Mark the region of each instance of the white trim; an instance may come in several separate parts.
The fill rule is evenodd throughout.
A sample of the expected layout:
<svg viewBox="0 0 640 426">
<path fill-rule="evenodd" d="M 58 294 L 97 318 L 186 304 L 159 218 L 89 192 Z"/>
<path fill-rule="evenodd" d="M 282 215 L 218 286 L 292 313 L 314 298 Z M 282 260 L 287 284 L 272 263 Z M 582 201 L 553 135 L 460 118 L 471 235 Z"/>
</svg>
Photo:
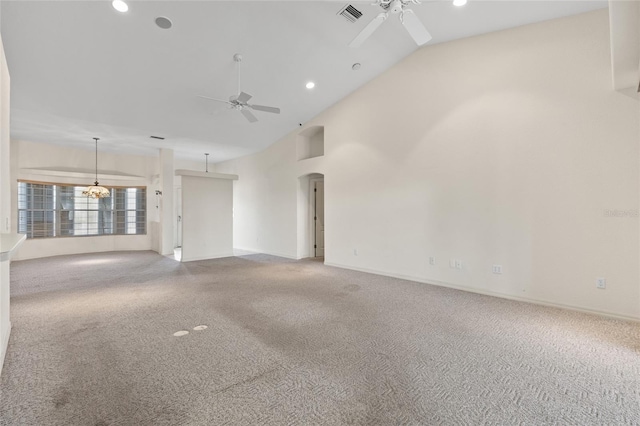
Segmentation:
<svg viewBox="0 0 640 426">
<path fill-rule="evenodd" d="M 4 261 L 9 260 L 12 254 L 26 239 L 26 234 L 0 233 L 0 261 Z"/>
<path fill-rule="evenodd" d="M 314 243 L 316 243 L 316 231 L 315 227 L 317 221 L 313 218 L 316 217 L 316 198 L 317 194 L 314 190 L 316 189 L 315 184 L 318 182 L 324 182 L 324 175 L 316 177 L 309 177 L 309 194 L 308 213 L 309 227 L 308 231 L 309 237 L 309 258 L 316 258 L 316 248 Z M 323 196 L 324 198 L 324 191 Z M 324 199 L 323 202 L 324 205 Z"/>
<path fill-rule="evenodd" d="M 1 377 L 2 370 L 4 363 L 5 358 L 8 351 L 8 347 L 11 331 L 12 325 L 9 321 L 6 333 L 6 334 L 3 338 L 1 344 L 2 345 L 0 349 L 0 375 Z"/>
<path fill-rule="evenodd" d="M 51 176 L 55 176 L 74 177 L 86 179 L 95 179 L 96 171 L 88 169 L 71 168 L 57 167 L 56 169 L 44 168 L 23 168 L 19 169 L 19 174 L 25 174 Z M 114 180 L 118 179 L 123 180 L 133 180 L 146 179 L 144 176 L 134 175 L 108 170 L 98 170 L 98 178 L 110 179 Z"/>
<path fill-rule="evenodd" d="M 303 258 L 301 258 L 296 256 L 294 256 L 287 254 L 273 252 L 260 250 L 260 251 L 253 249 L 248 249 L 236 247 L 235 246 L 234 250 L 240 250 L 248 252 L 252 252 L 249 254 L 264 254 L 279 257 L 295 260 L 299 260 Z M 239 255 L 242 256 L 244 255 Z"/>
<path fill-rule="evenodd" d="M 574 305 L 558 303 L 535 298 L 515 296 L 504 293 L 468 287 L 435 280 L 428 280 L 423 278 L 407 275 L 390 273 L 366 268 L 361 268 L 329 262 L 325 262 L 325 265 L 334 267 L 385 276 L 427 284 L 436 286 L 449 288 L 468 292 L 528 303 L 545 306 L 569 310 L 623 320 L 636 322 L 640 322 L 640 317 L 622 315 L 612 312 L 597 310 Z"/>
<path fill-rule="evenodd" d="M 231 174 L 227 174 L 208 172 L 202 172 L 182 169 L 178 169 L 174 171 L 176 176 L 186 176 L 199 177 L 221 179 L 238 180 L 238 175 Z"/>
</svg>

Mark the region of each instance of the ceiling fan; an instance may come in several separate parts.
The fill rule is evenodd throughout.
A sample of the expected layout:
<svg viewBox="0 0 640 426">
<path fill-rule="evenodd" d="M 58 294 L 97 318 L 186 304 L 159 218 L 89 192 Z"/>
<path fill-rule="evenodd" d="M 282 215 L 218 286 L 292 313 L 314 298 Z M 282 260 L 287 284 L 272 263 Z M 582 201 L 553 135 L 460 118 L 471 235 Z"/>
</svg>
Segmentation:
<svg viewBox="0 0 640 426">
<path fill-rule="evenodd" d="M 228 104 L 230 109 L 234 109 L 240 111 L 245 118 L 250 122 L 253 123 L 258 121 L 257 117 L 249 109 L 278 114 L 280 113 L 280 109 L 275 107 L 258 105 L 248 103 L 252 96 L 240 90 L 240 63 L 242 60 L 242 56 L 236 52 L 233 57 L 234 61 L 238 63 L 238 94 L 230 96 L 228 100 L 219 99 L 200 95 L 198 97 Z"/>
<path fill-rule="evenodd" d="M 418 0 L 378 0 L 373 4 L 382 8 L 384 12 L 378 14 L 351 42 L 349 46 L 354 48 L 358 47 L 388 18 L 390 14 L 400 14 L 399 18 L 401 22 L 410 35 L 419 46 L 423 45 L 432 39 L 432 37 L 412 10 L 407 7 L 410 3 L 418 5 L 422 3 Z"/>
</svg>

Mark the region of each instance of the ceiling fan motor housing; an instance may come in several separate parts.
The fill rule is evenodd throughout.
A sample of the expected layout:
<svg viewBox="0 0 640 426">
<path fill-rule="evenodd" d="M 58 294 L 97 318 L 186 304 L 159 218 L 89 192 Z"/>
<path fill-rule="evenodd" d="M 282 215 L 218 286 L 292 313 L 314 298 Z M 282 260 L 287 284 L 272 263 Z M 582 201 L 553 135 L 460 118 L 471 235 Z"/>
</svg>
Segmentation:
<svg viewBox="0 0 640 426">
<path fill-rule="evenodd" d="M 391 2 L 389 6 L 388 11 L 394 14 L 401 13 L 403 10 L 403 3 L 399 0 L 395 0 Z"/>
</svg>

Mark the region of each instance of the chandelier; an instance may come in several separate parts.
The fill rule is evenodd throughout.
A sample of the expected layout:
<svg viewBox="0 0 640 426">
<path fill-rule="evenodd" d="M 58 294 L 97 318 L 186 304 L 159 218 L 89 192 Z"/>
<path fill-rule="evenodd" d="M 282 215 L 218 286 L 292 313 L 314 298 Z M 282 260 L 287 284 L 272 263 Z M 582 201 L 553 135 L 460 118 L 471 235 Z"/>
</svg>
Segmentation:
<svg viewBox="0 0 640 426">
<path fill-rule="evenodd" d="M 93 138 L 95 141 L 95 166 L 96 174 L 95 172 L 96 177 L 94 185 L 87 187 L 81 194 L 93 198 L 103 198 L 110 197 L 110 193 L 109 190 L 99 185 L 98 180 L 98 167 L 97 163 L 98 159 L 97 145 L 99 138 Z"/>
</svg>

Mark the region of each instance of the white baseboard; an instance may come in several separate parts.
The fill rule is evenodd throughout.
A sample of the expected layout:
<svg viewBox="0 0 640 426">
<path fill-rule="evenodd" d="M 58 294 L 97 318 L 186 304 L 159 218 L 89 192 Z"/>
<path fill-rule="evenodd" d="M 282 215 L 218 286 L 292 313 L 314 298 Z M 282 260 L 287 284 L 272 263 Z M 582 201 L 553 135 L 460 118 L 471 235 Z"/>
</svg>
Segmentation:
<svg viewBox="0 0 640 426">
<path fill-rule="evenodd" d="M 10 321 L 7 328 L 4 332 L 0 344 L 1 344 L 0 351 L 0 377 L 1 375 L 3 366 L 7 351 L 8 351 L 8 346 L 11 330 L 11 324 Z"/>
<path fill-rule="evenodd" d="M 235 247 L 234 250 L 239 250 L 244 252 L 248 252 L 248 254 L 264 254 L 279 257 L 281 257 L 294 260 L 298 260 L 301 258 L 287 254 L 280 253 L 261 250 L 249 249 Z"/>
<path fill-rule="evenodd" d="M 612 312 L 597 310 L 579 306 L 554 302 L 542 299 L 528 297 L 514 296 L 509 294 L 498 292 L 485 290 L 434 280 L 428 280 L 423 278 L 400 274 L 391 273 L 365 268 L 361 268 L 339 264 L 337 263 L 325 262 L 325 265 L 345 269 L 385 276 L 432 285 L 464 291 L 511 300 L 558 308 L 623 320 L 636 322 L 640 322 L 640 317 L 622 315 Z"/>
</svg>

